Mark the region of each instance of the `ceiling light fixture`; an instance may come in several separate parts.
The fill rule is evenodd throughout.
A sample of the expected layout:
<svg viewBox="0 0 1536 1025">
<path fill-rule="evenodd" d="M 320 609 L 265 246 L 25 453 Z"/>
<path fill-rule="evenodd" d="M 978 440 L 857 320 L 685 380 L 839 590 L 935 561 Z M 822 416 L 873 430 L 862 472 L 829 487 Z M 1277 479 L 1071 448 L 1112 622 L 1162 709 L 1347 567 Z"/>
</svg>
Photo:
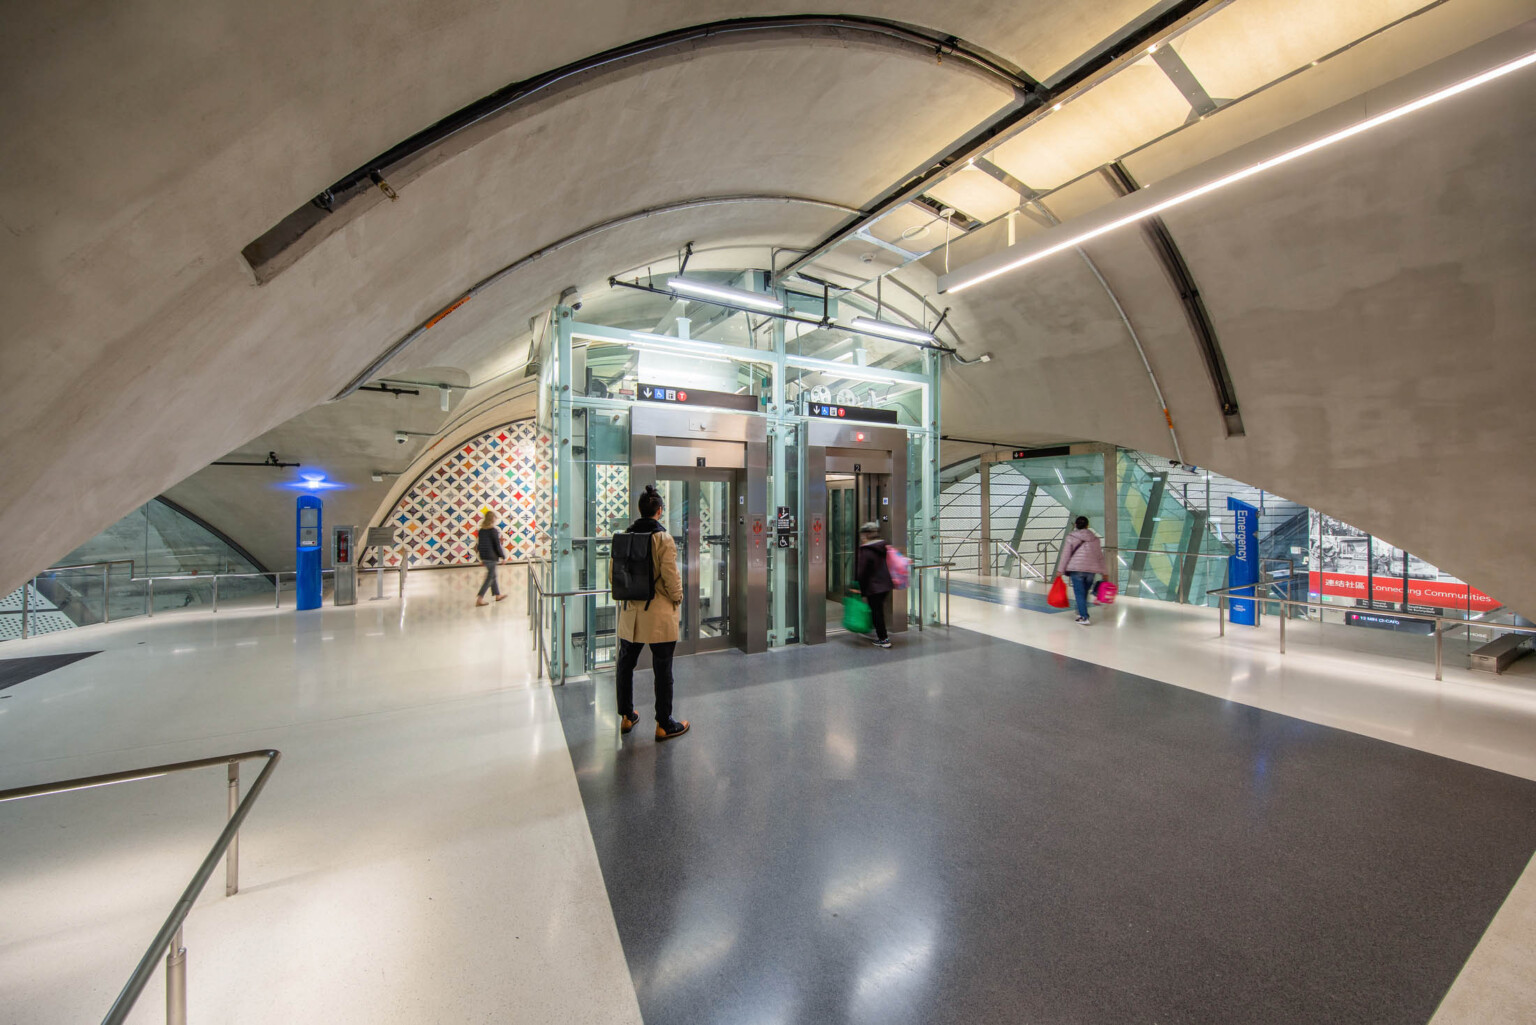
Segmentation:
<svg viewBox="0 0 1536 1025">
<path fill-rule="evenodd" d="M 682 277 L 673 277 L 668 280 L 667 287 L 671 290 L 707 300 L 714 300 L 768 312 L 783 312 L 783 303 L 774 296 L 750 290 L 704 282 Z"/>
<path fill-rule="evenodd" d="M 1535 51 L 1450 86 L 1396 107 L 1345 128 L 1147 206 L 1116 220 L 1074 234 L 1060 242 L 1044 244 L 1055 232 L 1049 232 L 1014 248 L 1038 246 L 1012 259 L 1005 259 L 993 265 L 991 260 L 980 261 L 968 272 L 963 268 L 940 278 L 940 293 L 954 293 L 1080 245 L 1128 225 L 1148 218 L 1185 203 L 1360 134 L 1529 66 L 1536 62 Z M 1005 258 L 1008 249 L 994 255 Z"/>
<path fill-rule="evenodd" d="M 932 333 L 922 330 L 858 315 L 850 321 L 848 327 L 853 331 L 885 337 L 897 340 L 924 343 L 936 343 L 936 338 Z"/>
</svg>

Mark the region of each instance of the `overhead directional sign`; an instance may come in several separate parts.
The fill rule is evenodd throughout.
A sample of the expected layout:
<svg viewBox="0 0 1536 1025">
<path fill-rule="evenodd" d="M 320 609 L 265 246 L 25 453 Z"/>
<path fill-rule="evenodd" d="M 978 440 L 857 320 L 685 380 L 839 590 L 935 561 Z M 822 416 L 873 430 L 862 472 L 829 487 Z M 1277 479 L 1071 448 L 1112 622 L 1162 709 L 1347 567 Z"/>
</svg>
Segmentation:
<svg viewBox="0 0 1536 1025">
<path fill-rule="evenodd" d="M 704 406 L 752 411 L 759 409 L 759 399 L 755 396 L 657 384 L 641 383 L 638 387 L 638 395 L 641 401 Z"/>
<path fill-rule="evenodd" d="M 808 406 L 808 414 L 815 417 L 837 420 L 841 419 L 895 424 L 899 422 L 899 414 L 897 410 L 889 409 L 878 409 L 811 402 Z"/>
</svg>

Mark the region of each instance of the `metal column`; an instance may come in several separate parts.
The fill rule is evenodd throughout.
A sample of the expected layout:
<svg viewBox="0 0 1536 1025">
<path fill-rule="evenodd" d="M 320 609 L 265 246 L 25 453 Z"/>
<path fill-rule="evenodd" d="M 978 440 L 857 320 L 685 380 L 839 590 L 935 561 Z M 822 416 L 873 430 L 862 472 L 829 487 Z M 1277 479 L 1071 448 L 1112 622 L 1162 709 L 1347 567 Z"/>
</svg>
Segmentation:
<svg viewBox="0 0 1536 1025">
<path fill-rule="evenodd" d="M 554 592 L 577 591 L 577 578 L 572 539 L 576 515 L 575 463 L 573 449 L 572 382 L 573 376 L 572 323 L 575 313 L 567 306 L 558 306 L 555 311 L 554 354 L 553 437 L 555 474 L 554 483 L 554 518 L 550 532 L 553 537 L 551 557 L 554 569 Z M 553 643 L 551 677 L 569 675 L 573 651 L 569 621 L 562 621 Z"/>
</svg>

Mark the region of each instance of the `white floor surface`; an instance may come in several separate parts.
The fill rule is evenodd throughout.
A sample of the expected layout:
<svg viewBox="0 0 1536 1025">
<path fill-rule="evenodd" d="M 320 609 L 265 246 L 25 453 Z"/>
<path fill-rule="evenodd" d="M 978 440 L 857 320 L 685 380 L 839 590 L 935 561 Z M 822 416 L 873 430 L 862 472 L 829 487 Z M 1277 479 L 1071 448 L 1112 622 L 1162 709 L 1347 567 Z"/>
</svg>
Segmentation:
<svg viewBox="0 0 1536 1025">
<path fill-rule="evenodd" d="M 164 615 L 3 644 L 0 658 L 96 649 L 103 653 L 0 692 L 0 788 L 256 748 L 277 747 L 284 757 L 242 835 L 242 893 L 225 899 L 219 870 L 187 922 L 191 1022 L 639 1022 L 639 1013 L 549 686 L 534 680 L 520 569 L 502 570 L 510 599 L 484 609 L 471 606 L 479 570 L 413 574 L 404 604 L 394 599 L 308 613 L 260 608 Z M 1095 612 L 1094 624 L 956 597 L 953 624 L 1233 700 L 1536 780 L 1536 672 L 1489 679 L 1449 662 L 1443 684 L 1413 647 L 1319 648 L 1318 634 L 1291 630 L 1290 653 L 1280 656 L 1273 624 L 1218 636 L 1213 612 L 1129 599 Z M 99 1020 L 222 824 L 225 790 L 221 768 L 0 806 L 0 1024 Z M 1536 1021 L 1536 869 L 1528 869 L 1437 1014 L 1434 1025 Z M 163 1021 L 163 983 L 157 973 L 132 1021 Z"/>
<path fill-rule="evenodd" d="M 241 893 L 225 899 L 220 868 L 186 923 L 190 1022 L 638 1022 L 640 1017 L 550 689 L 532 678 L 520 569 L 502 570 L 512 598 L 484 609 L 471 606 L 479 571 L 413 574 L 405 599 L 299 614 L 268 609 L 165 615 L 4 645 L 0 658 L 98 648 L 104 653 L 9 689 L 0 704 L 0 788 L 252 749 L 277 747 L 283 758 L 242 833 Z M 99 1021 L 221 827 L 225 806 L 224 771 L 216 769 L 0 805 L 0 1022 Z M 163 981 L 156 975 L 131 1020 L 164 1021 Z"/>
</svg>

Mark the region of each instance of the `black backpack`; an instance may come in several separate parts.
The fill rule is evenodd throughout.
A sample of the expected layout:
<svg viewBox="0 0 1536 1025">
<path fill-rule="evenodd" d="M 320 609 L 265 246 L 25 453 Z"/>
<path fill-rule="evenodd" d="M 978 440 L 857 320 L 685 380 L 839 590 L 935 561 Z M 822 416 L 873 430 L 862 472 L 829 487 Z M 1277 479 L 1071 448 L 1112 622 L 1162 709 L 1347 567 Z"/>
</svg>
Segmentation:
<svg viewBox="0 0 1536 1025">
<path fill-rule="evenodd" d="M 627 533 L 614 534 L 611 545 L 612 573 L 612 597 L 615 602 L 628 601 L 645 601 L 647 610 L 651 600 L 655 597 L 655 581 L 650 533 Z"/>
</svg>

